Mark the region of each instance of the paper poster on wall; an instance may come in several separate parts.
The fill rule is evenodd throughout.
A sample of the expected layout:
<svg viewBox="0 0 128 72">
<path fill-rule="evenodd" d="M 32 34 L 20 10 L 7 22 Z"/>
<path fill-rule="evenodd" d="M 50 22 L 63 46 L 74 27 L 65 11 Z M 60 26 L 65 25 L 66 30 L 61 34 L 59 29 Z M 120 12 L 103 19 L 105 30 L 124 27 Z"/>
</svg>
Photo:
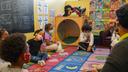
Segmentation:
<svg viewBox="0 0 128 72">
<path fill-rule="evenodd" d="M 109 13 L 110 15 L 110 10 L 104 10 L 103 13 L 103 18 L 105 19 L 109 19 L 110 18 Z"/>
<path fill-rule="evenodd" d="M 44 1 L 40 0 L 38 0 L 37 5 L 38 14 L 43 14 L 43 9 Z"/>
<path fill-rule="evenodd" d="M 96 11 L 96 19 L 94 20 L 98 21 L 101 21 L 103 12 L 101 11 Z"/>
<path fill-rule="evenodd" d="M 50 16 L 50 20 L 49 18 L 51 24 L 52 23 L 54 22 L 55 13 L 55 9 L 51 9 L 49 10 Z"/>
<path fill-rule="evenodd" d="M 103 8 L 103 6 L 102 1 L 98 1 L 96 4 L 97 9 L 99 9 Z"/>
<path fill-rule="evenodd" d="M 96 21 L 95 28 L 97 30 L 103 30 L 104 28 L 104 23 L 101 21 Z"/>
<path fill-rule="evenodd" d="M 90 13 L 90 19 L 95 20 L 96 16 L 95 17 L 95 13 L 96 12 L 92 11 Z"/>
<path fill-rule="evenodd" d="M 48 15 L 48 4 L 46 3 L 44 3 L 44 14 L 47 15 Z"/>
<path fill-rule="evenodd" d="M 44 19 L 44 24 L 48 24 L 48 16 L 45 16 Z"/>
<path fill-rule="evenodd" d="M 103 3 L 105 10 L 106 8 L 109 9 L 111 4 L 110 5 L 110 0 L 104 0 Z"/>
<path fill-rule="evenodd" d="M 95 11 L 96 7 L 95 5 L 97 4 L 94 2 L 97 2 L 93 0 L 91 1 L 90 2 L 90 11 Z"/>
<path fill-rule="evenodd" d="M 44 21 L 43 16 L 38 16 L 38 19 L 39 27 L 41 30 L 44 26 Z"/>
<path fill-rule="evenodd" d="M 55 17 L 55 9 L 51 9 L 49 10 L 50 14 L 50 17 Z"/>
</svg>

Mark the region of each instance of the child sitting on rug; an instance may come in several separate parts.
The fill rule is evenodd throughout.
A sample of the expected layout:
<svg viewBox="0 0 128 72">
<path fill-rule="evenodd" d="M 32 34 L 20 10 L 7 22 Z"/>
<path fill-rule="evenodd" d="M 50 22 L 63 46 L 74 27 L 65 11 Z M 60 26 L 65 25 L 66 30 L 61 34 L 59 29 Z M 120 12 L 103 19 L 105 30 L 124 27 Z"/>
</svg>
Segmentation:
<svg viewBox="0 0 128 72">
<path fill-rule="evenodd" d="M 1 42 L 1 41 L 5 40 L 9 35 L 7 30 L 3 28 L 0 28 L 0 44 Z"/>
<path fill-rule="evenodd" d="M 0 28 L 0 47 L 3 40 L 4 41 L 9 35 L 7 30 L 3 28 Z M 0 68 L 6 65 L 10 64 L 10 63 L 5 61 L 0 58 Z"/>
<path fill-rule="evenodd" d="M 55 50 L 58 52 L 63 52 L 63 50 L 60 42 L 59 41 L 57 42 L 53 42 L 52 39 L 53 28 L 52 24 L 49 23 L 45 25 L 45 31 L 43 39 L 44 39 L 45 44 L 42 45 L 42 50 L 50 51 Z"/>
<path fill-rule="evenodd" d="M 4 66 L 4 67 L 0 69 L 0 72 L 28 72 L 28 70 L 24 69 L 22 69 L 22 67 L 24 63 L 28 63 L 30 60 L 31 54 L 29 52 L 29 48 L 26 43 L 26 38 L 24 34 L 20 33 L 15 33 L 11 35 L 9 37 L 3 41 L 2 42 L 1 46 L 0 55 L 2 59 L 11 63 L 10 65 Z"/>
<path fill-rule="evenodd" d="M 92 31 L 92 27 L 88 24 L 84 24 L 82 27 L 82 34 L 81 32 L 80 36 L 79 49 L 85 50 L 91 52 L 92 52 L 92 48 L 94 44 L 94 37 L 92 32 L 90 31 Z"/>
<path fill-rule="evenodd" d="M 111 41 L 111 48 L 113 49 L 115 45 L 116 44 L 117 44 L 120 37 L 118 33 L 118 29 L 116 28 L 114 28 L 114 30 L 112 34 Z"/>
<path fill-rule="evenodd" d="M 41 49 L 41 44 L 43 43 L 43 39 L 44 31 L 43 33 L 42 29 L 38 29 L 40 30 L 36 30 L 34 33 L 34 38 L 27 41 L 27 42 L 29 46 L 31 55 L 32 55 L 31 58 L 31 62 L 38 63 L 42 62 L 44 64 L 46 63 L 44 61 L 48 58 L 48 54 L 45 52 L 41 52 L 40 47 Z"/>
</svg>

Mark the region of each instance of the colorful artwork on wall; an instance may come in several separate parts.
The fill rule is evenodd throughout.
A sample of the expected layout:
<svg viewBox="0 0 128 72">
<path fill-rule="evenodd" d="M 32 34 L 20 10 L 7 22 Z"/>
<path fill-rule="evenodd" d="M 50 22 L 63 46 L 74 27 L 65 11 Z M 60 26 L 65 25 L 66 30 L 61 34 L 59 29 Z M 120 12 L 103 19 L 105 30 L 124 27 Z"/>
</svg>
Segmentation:
<svg viewBox="0 0 128 72">
<path fill-rule="evenodd" d="M 115 11 L 120 7 L 118 6 L 123 5 L 121 4 L 125 2 L 121 0 L 91 0 L 90 3 L 90 17 L 89 17 L 92 21 L 93 19 L 94 24 L 93 28 L 93 32 L 97 35 L 98 35 L 100 31 L 107 29 L 103 26 L 106 26 L 103 24 L 108 24 L 112 21 L 116 21 L 116 16 Z M 97 34 L 96 33 L 97 31 Z"/>
</svg>

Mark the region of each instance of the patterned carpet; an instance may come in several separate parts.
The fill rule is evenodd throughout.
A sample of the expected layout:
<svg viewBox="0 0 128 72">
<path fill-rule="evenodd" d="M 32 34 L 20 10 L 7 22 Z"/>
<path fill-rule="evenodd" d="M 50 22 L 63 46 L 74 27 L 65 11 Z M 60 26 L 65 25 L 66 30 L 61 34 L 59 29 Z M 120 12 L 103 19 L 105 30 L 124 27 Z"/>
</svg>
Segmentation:
<svg viewBox="0 0 128 72">
<path fill-rule="evenodd" d="M 50 70 L 49 72 L 78 72 L 81 67 L 83 64 L 88 58 L 91 54 L 91 53 L 83 51 L 77 51 L 75 52 L 71 55 L 69 56 L 57 65 Z"/>
<path fill-rule="evenodd" d="M 63 61 L 65 58 L 69 56 L 76 51 L 77 51 L 77 47 L 71 46 L 66 47 L 64 48 L 64 52 L 62 53 L 55 53 L 50 57 L 49 58 L 46 62 L 47 63 L 43 66 L 38 65 L 40 64 L 34 64 L 27 68 L 29 71 L 30 72 L 49 72 L 50 68 L 51 69 L 59 63 Z"/>
<path fill-rule="evenodd" d="M 26 67 L 29 71 L 30 72 L 80 72 L 85 69 L 89 71 L 90 71 L 95 67 L 101 64 L 103 65 L 105 62 L 107 57 L 110 53 L 110 50 L 109 49 L 97 48 L 96 49 L 94 53 L 92 53 L 84 51 L 79 51 L 78 52 L 77 47 L 73 46 L 70 46 L 66 47 L 63 53 L 55 53 L 46 61 L 46 65 L 42 66 L 38 65 L 39 64 L 34 64 L 30 63 L 30 67 L 29 65 L 26 65 Z"/>
</svg>

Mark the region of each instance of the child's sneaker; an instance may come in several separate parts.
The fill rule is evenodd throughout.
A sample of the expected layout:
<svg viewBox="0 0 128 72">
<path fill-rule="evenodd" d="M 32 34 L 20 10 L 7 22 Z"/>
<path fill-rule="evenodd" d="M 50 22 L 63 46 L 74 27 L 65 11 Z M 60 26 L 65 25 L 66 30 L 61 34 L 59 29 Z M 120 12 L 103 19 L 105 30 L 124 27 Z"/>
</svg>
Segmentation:
<svg viewBox="0 0 128 72">
<path fill-rule="evenodd" d="M 40 60 L 39 59 L 38 64 L 42 66 L 46 64 L 44 60 Z"/>
</svg>

